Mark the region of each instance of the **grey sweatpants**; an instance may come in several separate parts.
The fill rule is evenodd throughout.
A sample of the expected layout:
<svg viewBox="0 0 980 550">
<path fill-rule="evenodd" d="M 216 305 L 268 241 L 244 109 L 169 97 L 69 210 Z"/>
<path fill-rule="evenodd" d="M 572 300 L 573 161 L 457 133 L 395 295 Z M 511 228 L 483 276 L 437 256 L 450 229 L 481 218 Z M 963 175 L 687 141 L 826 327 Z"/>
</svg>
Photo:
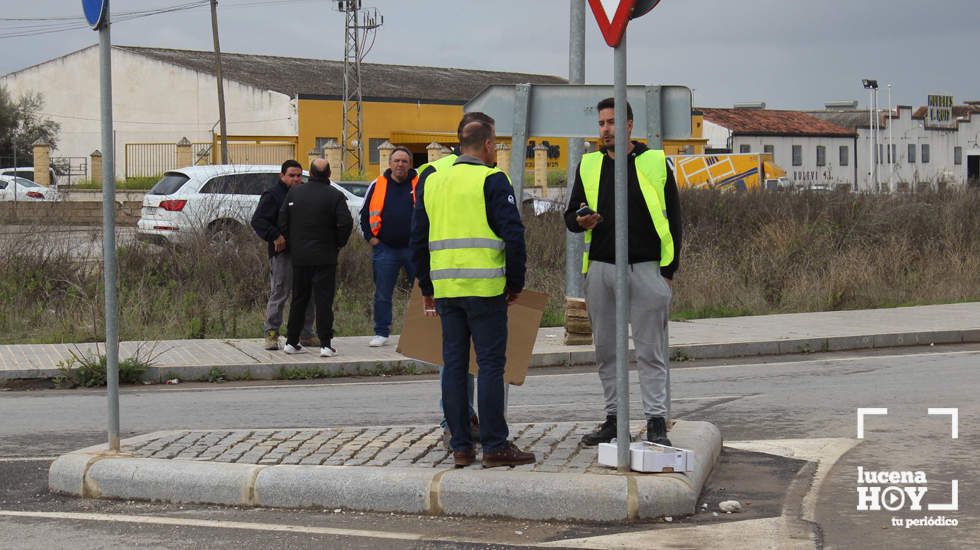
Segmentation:
<svg viewBox="0 0 980 550">
<path fill-rule="evenodd" d="M 636 352 L 637 368 L 644 414 L 647 418 L 667 416 L 667 349 L 669 308 L 672 293 L 661 273 L 657 261 L 631 264 L 628 271 L 630 294 L 629 323 Z M 599 376 L 603 387 L 606 415 L 617 414 L 616 362 L 616 323 L 615 264 L 592 261 L 586 279 L 586 302 L 593 332 Z"/>
<path fill-rule="evenodd" d="M 283 323 L 283 310 L 291 295 L 293 274 L 290 253 L 284 252 L 270 258 L 270 294 L 267 304 L 264 331 L 274 330 L 278 331 Z M 300 338 L 308 338 L 315 335 L 313 328 L 315 316 L 313 302 L 310 301 L 306 314 L 303 330 Z"/>
</svg>

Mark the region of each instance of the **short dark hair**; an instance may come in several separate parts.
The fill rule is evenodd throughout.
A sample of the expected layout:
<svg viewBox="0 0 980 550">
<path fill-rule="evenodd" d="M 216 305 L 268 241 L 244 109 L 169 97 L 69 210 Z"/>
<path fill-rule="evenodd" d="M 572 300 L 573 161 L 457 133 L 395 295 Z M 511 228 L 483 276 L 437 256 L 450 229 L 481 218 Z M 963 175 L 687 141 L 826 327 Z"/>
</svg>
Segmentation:
<svg viewBox="0 0 980 550">
<path fill-rule="evenodd" d="M 289 168 L 299 168 L 302 172 L 302 166 L 299 162 L 294 159 L 289 159 L 282 163 L 281 174 L 286 174 Z"/>
<path fill-rule="evenodd" d="M 400 146 L 395 146 L 391 153 L 389 157 L 394 155 L 397 152 L 402 152 L 406 153 L 409 157 L 410 161 L 413 161 L 414 155 L 407 147 L 399 145 Z"/>
<path fill-rule="evenodd" d="M 490 139 L 493 134 L 494 128 L 493 124 L 482 120 L 473 120 L 463 127 L 460 137 L 460 147 L 462 151 L 482 147 L 485 142 Z"/>
<path fill-rule="evenodd" d="M 488 115 L 482 112 L 468 112 L 463 115 L 457 129 L 457 137 L 462 146 L 462 136 L 464 127 L 470 123 L 476 121 L 485 123 L 491 125 L 495 125 L 495 120 Z"/>
<path fill-rule="evenodd" d="M 609 97 L 600 101 L 597 105 L 597 112 L 605 109 L 615 109 L 615 100 L 613 97 Z M 627 120 L 632 122 L 633 118 L 633 111 L 631 106 L 627 100 Z"/>
<path fill-rule="evenodd" d="M 331 170 L 329 163 L 325 159 L 317 158 L 310 162 L 309 175 L 310 179 L 321 180 L 326 180 L 330 178 Z M 317 167 L 318 161 L 323 160 L 324 168 L 322 171 Z"/>
</svg>

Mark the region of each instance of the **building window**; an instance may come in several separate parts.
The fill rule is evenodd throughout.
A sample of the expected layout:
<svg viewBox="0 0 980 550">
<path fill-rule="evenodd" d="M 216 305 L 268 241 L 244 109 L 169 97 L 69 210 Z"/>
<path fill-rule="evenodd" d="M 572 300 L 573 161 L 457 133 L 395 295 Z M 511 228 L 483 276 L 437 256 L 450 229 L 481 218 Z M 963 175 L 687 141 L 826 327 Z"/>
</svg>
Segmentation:
<svg viewBox="0 0 980 550">
<path fill-rule="evenodd" d="M 332 139 L 335 140 L 337 139 L 333 137 L 315 137 L 315 143 L 314 147 L 317 151 L 321 151 L 328 141 Z"/>
<path fill-rule="evenodd" d="M 839 166 L 848 166 L 849 162 L 849 146 L 839 146 Z"/>
<path fill-rule="evenodd" d="M 876 163 L 880 165 L 884 163 L 885 145 L 883 144 L 878 144 L 877 153 Z"/>
<path fill-rule="evenodd" d="M 822 145 L 818 145 L 816 148 L 816 166 L 826 166 L 826 147 Z"/>
<path fill-rule="evenodd" d="M 792 166 L 802 166 L 802 145 L 792 145 Z"/>
<path fill-rule="evenodd" d="M 930 151 L 929 144 L 921 144 L 921 163 L 929 163 L 930 159 Z"/>
<path fill-rule="evenodd" d="M 953 151 L 954 155 L 954 165 L 962 165 L 962 146 L 956 146 Z"/>
<path fill-rule="evenodd" d="M 897 147 L 894 143 L 890 145 L 890 156 L 889 163 L 893 164 L 898 161 L 897 160 L 896 147 Z"/>
<path fill-rule="evenodd" d="M 384 138 L 369 138 L 368 146 L 369 148 L 369 164 L 379 164 L 380 160 L 380 155 L 378 149 L 379 146 L 387 140 Z"/>
<path fill-rule="evenodd" d="M 742 155 L 743 154 L 751 153 L 751 146 L 748 144 L 741 144 L 739 147 L 739 151 Z"/>
<path fill-rule="evenodd" d="M 908 146 L 908 153 L 907 162 L 911 164 L 916 163 L 916 145 L 909 143 Z"/>
<path fill-rule="evenodd" d="M 764 150 L 764 153 L 767 154 L 774 155 L 774 145 L 768 144 L 770 145 L 765 145 L 763 146 Z"/>
</svg>

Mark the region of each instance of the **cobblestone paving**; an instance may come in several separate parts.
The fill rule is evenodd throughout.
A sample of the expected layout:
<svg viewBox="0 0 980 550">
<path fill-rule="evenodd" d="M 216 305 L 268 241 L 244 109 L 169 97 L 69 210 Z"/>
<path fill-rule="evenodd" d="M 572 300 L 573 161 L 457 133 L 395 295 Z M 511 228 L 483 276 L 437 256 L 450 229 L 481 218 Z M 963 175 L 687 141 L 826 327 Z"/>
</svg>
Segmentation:
<svg viewBox="0 0 980 550">
<path fill-rule="evenodd" d="M 365 427 L 339 427 L 322 429 L 199 431 L 162 432 L 160 437 L 143 441 L 135 446 L 126 446 L 123 450 L 141 458 L 171 459 L 269 465 L 310 465 L 443 468 L 452 466 L 451 454 L 443 447 L 442 429 L 436 426 L 419 426 Z M 582 436 L 595 428 L 595 423 L 555 423 L 510 424 L 511 438 L 520 448 L 537 453 L 537 463 L 514 468 L 523 471 L 557 472 L 614 473 L 614 469 L 601 466 L 597 464 L 597 447 L 582 447 L 578 444 Z M 631 424 L 631 431 L 636 438 L 643 435 L 645 427 L 643 422 Z M 481 468 L 479 460 L 472 468 Z"/>
</svg>

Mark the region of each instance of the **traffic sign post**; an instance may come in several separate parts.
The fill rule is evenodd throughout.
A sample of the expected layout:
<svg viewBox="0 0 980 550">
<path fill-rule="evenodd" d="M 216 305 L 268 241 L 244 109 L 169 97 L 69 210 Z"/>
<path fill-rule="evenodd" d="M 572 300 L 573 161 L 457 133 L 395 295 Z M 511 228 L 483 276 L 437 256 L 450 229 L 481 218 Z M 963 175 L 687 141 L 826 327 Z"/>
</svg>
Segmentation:
<svg viewBox="0 0 980 550">
<path fill-rule="evenodd" d="M 107 432 L 109 451 L 116 452 L 120 451 L 119 426 L 118 318 L 115 224 L 115 176 L 112 108 L 111 55 L 109 0 L 82 0 L 84 14 L 91 27 L 99 32 L 101 117 L 101 137 L 103 160 L 103 244 L 105 299 L 106 365 L 108 421 Z"/>
<path fill-rule="evenodd" d="M 108 0 L 82 0 L 82 5 L 84 14 L 87 21 L 93 30 L 97 30 L 107 22 L 108 16 Z"/>
<path fill-rule="evenodd" d="M 625 22 L 632 16 L 638 16 L 632 8 L 651 10 L 660 0 L 640 0 L 617 2 L 589 0 L 594 13 L 605 18 L 607 4 L 613 7 L 613 19 L 618 22 L 622 5 L 629 4 L 618 30 L 605 19 L 605 29 L 614 32 L 605 38 L 617 44 L 614 57 L 615 86 L 581 85 L 544 85 L 490 86 L 465 105 L 464 112 L 483 112 L 494 118 L 497 135 L 512 136 L 511 179 L 518 194 L 523 188 L 524 163 L 523 154 L 528 136 L 543 136 L 576 138 L 595 136 L 597 128 L 595 106 L 602 99 L 613 96 L 616 104 L 616 143 L 613 151 L 627 151 L 626 120 L 627 100 L 634 108 L 634 127 L 644 129 L 650 148 L 662 149 L 663 139 L 688 139 L 691 133 L 691 91 L 683 86 L 626 86 Z M 617 440 L 627 444 L 618 446 L 618 468 L 622 471 L 629 471 L 629 397 L 627 352 L 628 348 L 628 276 L 627 155 L 616 155 L 615 170 L 616 262 L 617 408 Z M 669 374 L 668 370 L 667 387 L 669 417 Z M 570 166 L 570 179 L 574 172 Z"/>
<path fill-rule="evenodd" d="M 630 449 L 628 357 L 629 270 L 629 260 L 627 186 L 628 181 L 627 90 L 627 62 L 626 31 L 627 23 L 634 15 L 637 0 L 588 0 L 607 44 L 614 47 L 615 128 L 615 192 L 614 196 L 616 276 L 616 335 L 617 411 L 617 469 L 622 472 L 630 471 Z M 658 0 L 653 2 L 642 2 L 640 16 L 658 4 Z M 656 141 L 661 144 L 662 134 L 656 133 Z M 648 124 L 661 122 L 647 120 Z"/>
</svg>

